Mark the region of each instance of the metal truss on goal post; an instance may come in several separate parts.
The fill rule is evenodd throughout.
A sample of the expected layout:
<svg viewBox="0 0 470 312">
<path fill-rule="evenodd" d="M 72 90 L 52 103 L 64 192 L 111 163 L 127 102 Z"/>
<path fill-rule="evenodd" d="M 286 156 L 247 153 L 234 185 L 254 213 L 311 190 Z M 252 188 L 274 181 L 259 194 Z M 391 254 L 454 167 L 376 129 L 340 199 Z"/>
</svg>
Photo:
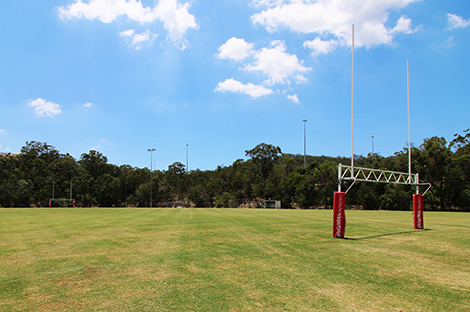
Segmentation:
<svg viewBox="0 0 470 312">
<path fill-rule="evenodd" d="M 419 194 L 419 187 L 423 185 L 427 187 L 422 195 L 424 196 L 428 192 L 431 187 L 431 183 L 419 183 L 419 174 L 407 173 L 377 169 L 359 167 L 355 167 L 339 164 L 338 169 L 338 191 L 341 192 L 341 180 L 352 180 L 353 182 L 346 191 L 345 195 L 355 183 L 356 181 L 385 183 L 398 184 L 412 185 L 416 186 L 416 194 Z"/>
</svg>

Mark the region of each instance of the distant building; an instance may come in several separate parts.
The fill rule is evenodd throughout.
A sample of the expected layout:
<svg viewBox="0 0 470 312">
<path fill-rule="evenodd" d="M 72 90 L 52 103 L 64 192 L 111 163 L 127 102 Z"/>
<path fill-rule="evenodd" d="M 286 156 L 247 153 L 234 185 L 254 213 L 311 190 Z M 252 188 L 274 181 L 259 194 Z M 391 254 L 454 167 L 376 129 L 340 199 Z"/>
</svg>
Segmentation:
<svg viewBox="0 0 470 312">
<path fill-rule="evenodd" d="M 16 156 L 20 154 L 21 153 L 13 152 L 14 153 L 10 152 L 0 152 L 0 156 L 6 156 L 4 157 L 12 156 Z"/>
</svg>

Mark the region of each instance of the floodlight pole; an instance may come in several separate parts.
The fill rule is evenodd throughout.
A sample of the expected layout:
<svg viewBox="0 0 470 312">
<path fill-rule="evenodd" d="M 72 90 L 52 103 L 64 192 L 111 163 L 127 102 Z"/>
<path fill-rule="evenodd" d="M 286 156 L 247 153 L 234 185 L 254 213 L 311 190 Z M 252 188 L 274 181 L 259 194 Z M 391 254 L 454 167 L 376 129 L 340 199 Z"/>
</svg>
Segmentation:
<svg viewBox="0 0 470 312">
<path fill-rule="evenodd" d="M 188 157 L 188 154 L 189 144 L 186 144 L 186 172 L 189 173 Z"/>
<path fill-rule="evenodd" d="M 153 168 L 152 166 L 153 160 L 153 156 L 152 154 L 154 150 L 155 152 L 155 148 L 150 148 L 152 149 L 147 149 L 151 154 L 151 159 L 150 178 L 150 207 L 152 207 L 152 196 L 153 198 L 152 193 L 152 172 Z"/>
<path fill-rule="evenodd" d="M 374 164 L 374 135 L 371 136 L 372 144 L 372 152 L 371 156 L 372 160 L 372 168 Z"/>
<path fill-rule="evenodd" d="M 303 120 L 304 128 L 304 169 L 306 169 L 306 124 L 307 120 Z"/>
<path fill-rule="evenodd" d="M 355 177 L 354 176 L 354 23 L 352 26 L 352 105 L 351 103 L 352 107 L 351 128 L 351 178 Z"/>
</svg>

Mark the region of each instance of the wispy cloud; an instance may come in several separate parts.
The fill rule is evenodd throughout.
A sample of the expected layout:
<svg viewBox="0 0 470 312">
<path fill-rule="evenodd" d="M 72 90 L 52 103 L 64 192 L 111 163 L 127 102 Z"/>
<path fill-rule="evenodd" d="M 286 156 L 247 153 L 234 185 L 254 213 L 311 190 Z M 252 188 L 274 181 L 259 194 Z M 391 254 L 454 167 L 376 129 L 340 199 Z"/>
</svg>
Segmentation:
<svg viewBox="0 0 470 312">
<path fill-rule="evenodd" d="M 87 145 L 87 149 L 96 151 L 102 147 L 101 144 L 105 143 L 106 141 L 106 139 L 101 139 L 100 142 L 102 143 L 97 144 L 92 147 L 88 147 Z"/>
<path fill-rule="evenodd" d="M 454 39 L 453 35 L 452 37 L 451 35 L 446 42 L 446 44 L 449 49 L 453 48 L 455 44 Z"/>
<path fill-rule="evenodd" d="M 150 44 L 152 43 L 154 39 L 158 36 L 158 34 L 154 34 L 148 30 L 139 34 L 136 34 L 134 29 L 130 29 L 119 33 L 123 37 L 131 37 L 132 39 L 132 43 L 131 41 L 130 46 L 134 46 L 136 50 L 140 50 L 142 46 L 142 43 L 147 42 Z"/>
<path fill-rule="evenodd" d="M 241 93 L 249 95 L 255 98 L 271 94 L 273 92 L 272 90 L 259 85 L 251 84 L 253 83 L 244 84 L 231 78 L 224 81 L 225 82 L 220 82 L 215 89 L 216 92 L 228 92 L 226 91 L 232 92 Z"/>
<path fill-rule="evenodd" d="M 52 102 L 49 102 L 41 98 L 32 101 L 27 105 L 34 107 L 34 110 L 37 117 L 53 117 L 58 114 L 62 113 L 61 108 L 60 110 L 60 105 Z"/>
<path fill-rule="evenodd" d="M 6 134 L 6 130 L 4 129 L 0 129 L 0 135 L 2 135 Z"/>
<path fill-rule="evenodd" d="M 469 26 L 470 26 L 470 20 L 465 20 L 464 18 L 454 14 L 449 13 L 447 14 L 448 20 L 448 24 L 446 30 L 453 30 L 459 28 L 465 28 Z"/>
<path fill-rule="evenodd" d="M 287 95 L 287 98 L 292 101 L 298 104 L 300 103 L 300 101 L 297 95 L 298 94 L 293 94 L 295 95 Z"/>
</svg>

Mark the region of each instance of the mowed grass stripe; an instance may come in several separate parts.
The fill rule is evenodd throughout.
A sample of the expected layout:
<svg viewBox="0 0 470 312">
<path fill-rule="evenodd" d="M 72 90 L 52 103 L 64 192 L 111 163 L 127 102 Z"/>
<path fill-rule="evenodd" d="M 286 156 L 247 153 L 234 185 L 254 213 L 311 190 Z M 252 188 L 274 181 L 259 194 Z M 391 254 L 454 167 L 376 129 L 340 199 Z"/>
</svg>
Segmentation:
<svg viewBox="0 0 470 312">
<path fill-rule="evenodd" d="M 470 310 L 470 214 L 425 212 L 425 230 L 413 230 L 411 212 L 363 211 L 347 211 L 346 239 L 332 239 L 332 212 L 327 210 L 197 209 L 113 209 L 2 209 L 0 213 L 0 310 L 5 311 L 343 311 L 465 311 Z"/>
</svg>

